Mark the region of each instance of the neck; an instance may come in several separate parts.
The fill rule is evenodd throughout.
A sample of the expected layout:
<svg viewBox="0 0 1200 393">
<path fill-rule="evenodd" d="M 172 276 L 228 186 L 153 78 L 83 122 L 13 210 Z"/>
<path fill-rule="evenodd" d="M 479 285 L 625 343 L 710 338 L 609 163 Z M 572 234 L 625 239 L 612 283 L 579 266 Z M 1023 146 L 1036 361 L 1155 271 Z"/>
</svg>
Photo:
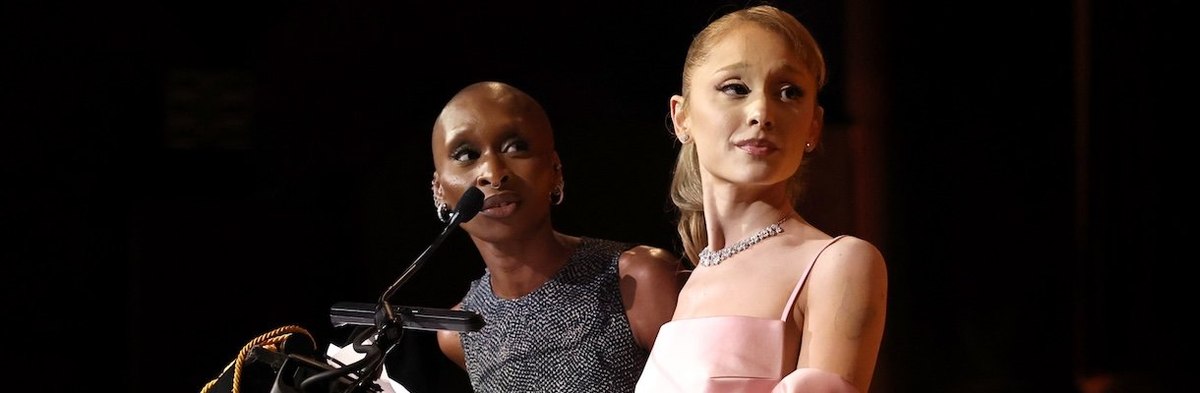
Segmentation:
<svg viewBox="0 0 1200 393">
<path fill-rule="evenodd" d="M 776 222 L 783 218 L 796 215 L 790 200 L 786 199 L 785 185 L 780 184 L 758 189 L 749 189 L 740 186 L 712 187 L 706 186 L 704 192 L 704 210 L 708 247 L 713 250 L 718 250 L 747 237 Z"/>
<path fill-rule="evenodd" d="M 785 217 L 759 230 L 745 238 L 723 248 L 718 250 L 714 250 L 710 248 L 705 248 L 699 252 L 699 265 L 708 267 L 715 266 L 739 253 L 748 249 L 763 240 L 783 233 L 782 225 L 788 217 Z"/>
<path fill-rule="evenodd" d="M 491 284 L 494 294 L 500 297 L 510 299 L 519 298 L 537 289 L 557 273 L 563 267 L 579 240 L 550 230 L 533 237 L 496 242 L 483 241 L 475 238 L 475 244 L 491 275 Z"/>
<path fill-rule="evenodd" d="M 763 201 L 758 201 L 748 205 L 741 205 L 734 207 L 727 206 L 723 211 L 719 208 L 704 208 L 704 223 L 706 227 L 708 238 L 708 246 L 711 250 L 724 248 L 765 228 L 771 224 L 779 223 L 781 219 L 796 216 L 796 211 L 789 205 L 776 206 Z"/>
</svg>

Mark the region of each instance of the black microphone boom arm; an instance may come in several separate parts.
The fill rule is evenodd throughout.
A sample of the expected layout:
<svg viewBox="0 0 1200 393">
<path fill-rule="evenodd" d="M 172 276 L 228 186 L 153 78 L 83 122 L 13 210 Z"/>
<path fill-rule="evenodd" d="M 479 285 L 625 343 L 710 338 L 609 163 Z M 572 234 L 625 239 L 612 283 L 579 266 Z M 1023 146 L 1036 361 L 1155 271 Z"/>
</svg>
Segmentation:
<svg viewBox="0 0 1200 393">
<path fill-rule="evenodd" d="M 458 202 L 449 222 L 442 231 L 435 239 L 401 275 L 393 284 L 382 293 L 378 300 L 378 306 L 386 305 L 391 296 L 420 268 L 432 253 L 452 231 L 462 223 L 470 220 L 481 210 L 484 198 L 482 191 L 475 187 L 470 187 L 464 193 Z"/>
<path fill-rule="evenodd" d="M 401 326 L 407 329 L 430 330 L 448 330 L 462 332 L 477 331 L 483 327 L 485 323 L 480 315 L 471 311 L 407 306 L 392 306 L 392 314 L 401 320 Z M 338 302 L 331 307 L 330 316 L 333 326 L 337 327 L 349 325 L 354 326 L 375 326 L 376 304 L 361 302 Z"/>
</svg>

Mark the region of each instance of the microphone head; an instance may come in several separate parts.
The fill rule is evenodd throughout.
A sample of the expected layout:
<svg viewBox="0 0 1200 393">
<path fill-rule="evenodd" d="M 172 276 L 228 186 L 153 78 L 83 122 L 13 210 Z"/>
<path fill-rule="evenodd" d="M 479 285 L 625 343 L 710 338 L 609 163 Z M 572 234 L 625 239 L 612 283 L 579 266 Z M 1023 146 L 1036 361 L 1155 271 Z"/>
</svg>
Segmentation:
<svg viewBox="0 0 1200 393">
<path fill-rule="evenodd" d="M 484 197 L 483 193 L 478 187 L 471 187 L 465 191 L 455 207 L 456 222 L 466 222 L 471 220 L 481 209 L 483 205 Z"/>
</svg>

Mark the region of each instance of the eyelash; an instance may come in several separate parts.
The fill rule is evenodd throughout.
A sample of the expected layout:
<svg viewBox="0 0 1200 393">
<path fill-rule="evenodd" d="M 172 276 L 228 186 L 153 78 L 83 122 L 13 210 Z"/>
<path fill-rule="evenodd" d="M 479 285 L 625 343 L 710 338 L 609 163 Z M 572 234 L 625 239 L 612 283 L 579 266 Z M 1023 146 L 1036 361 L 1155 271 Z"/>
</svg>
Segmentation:
<svg viewBox="0 0 1200 393">
<path fill-rule="evenodd" d="M 477 150 L 467 145 L 461 145 L 454 149 L 450 155 L 451 159 L 461 162 L 471 161 L 478 158 L 480 154 Z M 515 137 L 514 139 L 507 141 L 501 150 L 504 153 L 509 153 L 514 151 L 521 152 L 528 150 L 528 145 L 525 141 Z M 464 155 L 468 155 L 471 157 L 465 158 L 461 157 Z"/>
<path fill-rule="evenodd" d="M 744 85 L 740 83 L 728 83 L 718 87 L 718 90 L 724 93 L 731 95 L 739 96 L 743 96 L 749 93 L 749 89 Z M 738 91 L 730 91 L 735 89 Z"/>
<path fill-rule="evenodd" d="M 728 95 L 743 96 L 749 94 L 749 89 L 742 83 L 733 82 L 718 86 L 718 90 Z M 795 100 L 805 96 L 804 91 L 797 85 L 787 85 L 779 91 L 781 98 L 785 100 Z M 785 96 L 790 92 L 794 92 L 791 96 Z M 733 89 L 737 89 L 737 91 L 730 91 Z"/>
<path fill-rule="evenodd" d="M 466 146 L 460 146 L 455 148 L 450 155 L 450 159 L 461 162 L 468 161 L 478 158 L 479 154 L 475 149 L 470 148 Z M 461 158 L 464 154 L 468 154 L 472 156 L 465 159 Z"/>
</svg>

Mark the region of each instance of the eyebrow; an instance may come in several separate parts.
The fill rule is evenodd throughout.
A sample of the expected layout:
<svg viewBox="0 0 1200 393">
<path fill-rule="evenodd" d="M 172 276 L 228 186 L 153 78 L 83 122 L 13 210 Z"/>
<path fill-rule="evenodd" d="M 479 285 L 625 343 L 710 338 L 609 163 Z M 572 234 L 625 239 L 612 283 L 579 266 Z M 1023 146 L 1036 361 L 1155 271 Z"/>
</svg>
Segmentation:
<svg viewBox="0 0 1200 393">
<path fill-rule="evenodd" d="M 731 64 L 717 69 L 718 72 L 722 72 L 730 70 L 734 70 L 743 69 L 748 67 L 748 63 L 742 62 Z"/>
<path fill-rule="evenodd" d="M 474 137 L 475 123 L 470 125 L 453 129 L 447 129 L 443 131 L 446 145 L 454 148 L 473 143 L 468 141 Z M 521 128 L 513 124 L 508 124 L 501 131 L 499 140 L 503 143 L 518 139 L 528 142 L 530 138 L 526 138 L 521 132 Z"/>
<path fill-rule="evenodd" d="M 474 128 L 474 124 L 469 124 L 471 125 L 457 127 L 452 129 L 445 129 L 444 127 L 442 134 L 446 145 L 451 146 L 459 146 L 463 144 L 463 140 L 467 138 L 466 135 Z"/>
<path fill-rule="evenodd" d="M 717 69 L 717 72 L 721 72 L 737 70 L 741 70 L 749 67 L 751 65 L 746 62 L 737 62 Z M 790 63 L 784 63 L 784 65 L 782 68 L 784 72 L 803 75 L 807 68 L 802 67 L 800 68 L 795 67 Z"/>
</svg>

